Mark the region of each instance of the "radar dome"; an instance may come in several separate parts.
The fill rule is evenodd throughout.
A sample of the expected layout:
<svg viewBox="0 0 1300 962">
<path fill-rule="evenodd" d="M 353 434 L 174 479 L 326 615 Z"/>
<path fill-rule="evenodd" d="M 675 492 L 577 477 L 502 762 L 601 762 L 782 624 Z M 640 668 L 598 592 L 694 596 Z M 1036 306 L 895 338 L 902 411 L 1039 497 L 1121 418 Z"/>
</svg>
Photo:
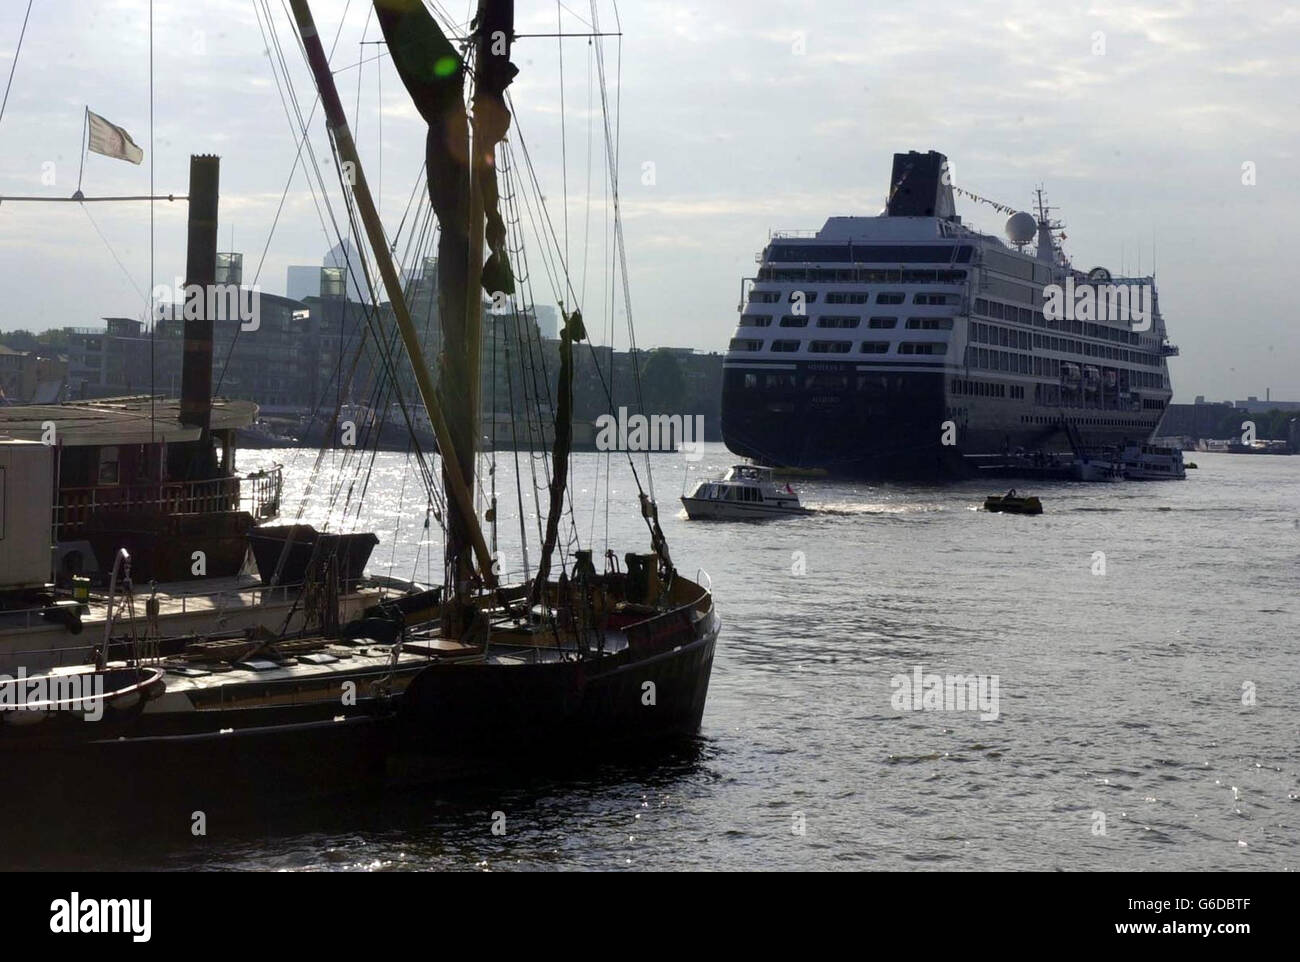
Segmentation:
<svg viewBox="0 0 1300 962">
<path fill-rule="evenodd" d="M 1013 244 L 1018 245 L 1028 244 L 1034 237 L 1037 229 L 1037 222 L 1031 213 L 1021 211 L 1014 214 L 1006 221 L 1005 232 Z"/>
</svg>

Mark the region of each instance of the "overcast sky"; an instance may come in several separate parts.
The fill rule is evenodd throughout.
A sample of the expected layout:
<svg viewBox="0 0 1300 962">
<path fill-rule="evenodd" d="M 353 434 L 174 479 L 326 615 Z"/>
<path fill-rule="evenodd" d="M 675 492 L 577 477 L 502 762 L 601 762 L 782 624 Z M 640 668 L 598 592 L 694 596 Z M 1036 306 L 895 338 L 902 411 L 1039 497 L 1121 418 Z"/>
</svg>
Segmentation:
<svg viewBox="0 0 1300 962">
<path fill-rule="evenodd" d="M 913 2 L 878 11 L 860 0 L 711 0 L 705 3 L 624 3 L 618 12 L 624 37 L 603 40 L 610 102 L 619 101 L 620 171 L 634 320 L 639 343 L 723 350 L 734 326 L 740 284 L 772 229 L 819 227 L 827 216 L 880 212 L 895 151 L 937 149 L 950 156 L 958 186 L 1005 204 L 1027 208 L 1040 182 L 1067 228 L 1066 249 L 1078 267 L 1156 268 L 1163 314 L 1182 355 L 1171 363 L 1176 399 L 1264 397 L 1300 400 L 1300 337 L 1295 330 L 1295 244 L 1300 8 L 1280 2 L 1039 3 Z M 158 193 L 185 193 L 190 153 L 222 155 L 221 248 L 244 251 L 247 283 L 271 237 L 259 285 L 283 293 L 288 264 L 317 264 L 330 245 L 301 169 L 293 179 L 278 228 L 269 233 L 296 151 L 251 0 L 154 0 L 155 121 L 150 145 L 148 0 L 36 0 L 0 129 L 0 194 L 69 195 L 76 189 L 85 106 L 127 129 L 147 155 L 139 167 L 93 154 L 85 161 L 85 194 L 148 193 L 151 160 Z M 148 204 L 0 204 L 0 329 L 95 325 L 102 315 L 139 315 L 150 286 Z M 518 118 L 563 245 L 566 154 L 569 262 L 593 334 L 606 328 L 608 244 L 600 96 L 591 48 L 585 39 L 563 40 L 563 88 L 557 39 L 520 39 L 514 59 L 522 71 L 512 90 Z M 357 110 L 358 140 L 390 234 L 396 230 L 423 159 L 424 128 L 386 58 L 351 67 L 377 55 L 379 33 L 365 0 L 315 0 L 312 9 L 328 42 L 343 25 L 332 60 L 349 114 Z M 157 204 L 155 284 L 170 283 L 184 268 L 184 204 Z M 519 0 L 518 32 L 588 31 L 591 6 Z M 305 114 L 315 96 L 280 2 L 268 4 Z M 0 84 L 9 73 L 26 2 L 0 3 Z M 965 221 L 999 233 L 1006 215 L 959 198 Z M 328 154 L 318 113 L 310 138 L 323 164 Z M 552 299 L 535 259 L 533 292 L 542 303 Z M 615 8 L 603 2 L 599 25 L 615 30 Z M 468 3 L 443 3 L 463 23 Z M 1253 164 L 1254 185 L 1243 184 L 1244 164 Z M 620 309 L 616 344 L 627 345 Z"/>
</svg>

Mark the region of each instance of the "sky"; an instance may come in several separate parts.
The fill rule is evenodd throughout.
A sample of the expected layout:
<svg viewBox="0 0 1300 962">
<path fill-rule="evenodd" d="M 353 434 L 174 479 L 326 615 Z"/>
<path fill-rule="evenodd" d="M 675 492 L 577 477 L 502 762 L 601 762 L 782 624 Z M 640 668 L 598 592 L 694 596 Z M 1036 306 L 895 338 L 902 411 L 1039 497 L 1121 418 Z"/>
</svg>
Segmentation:
<svg viewBox="0 0 1300 962">
<path fill-rule="evenodd" d="M 638 343 L 723 351 L 735 325 L 741 286 L 773 229 L 817 228 L 831 215 L 875 215 L 883 207 L 894 151 L 937 149 L 950 158 L 956 186 L 1009 206 L 1027 208 L 1040 184 L 1066 227 L 1065 248 L 1076 266 L 1156 273 L 1162 311 L 1181 356 L 1170 361 L 1176 401 L 1261 397 L 1300 401 L 1300 340 L 1293 323 L 1293 221 L 1300 208 L 1297 157 L 1300 134 L 1300 8 L 1280 2 L 918 2 L 880 7 L 857 0 L 717 0 L 695 3 L 596 3 L 601 39 L 610 127 L 615 133 L 632 318 Z M 150 122 L 149 0 L 36 0 L 0 126 L 0 195 L 69 196 L 77 188 L 85 107 L 126 128 L 146 153 L 140 167 L 91 153 L 81 174 L 85 195 L 146 194 L 185 194 L 190 153 L 221 155 L 220 247 L 245 254 L 245 282 L 282 294 L 288 265 L 318 263 L 333 244 L 302 166 L 292 175 L 299 138 L 278 93 L 269 28 L 278 39 L 304 116 L 316 96 L 281 0 L 153 0 L 153 126 Z M 155 203 L 152 271 L 149 203 L 43 204 L 0 202 L 0 329 L 96 326 L 103 315 L 139 316 L 150 290 L 184 272 L 184 203 Z M 611 291 L 612 240 L 600 77 L 593 43 L 584 37 L 518 39 L 514 144 L 526 143 L 587 327 L 599 343 L 628 344 L 621 286 Z M 396 234 L 423 161 L 424 127 L 377 41 L 381 36 L 365 0 L 316 0 L 312 4 L 388 233 Z M 591 33 L 592 4 L 518 1 L 518 33 Z M 26 2 L 0 2 L 0 84 L 10 74 Z M 959 197 L 958 210 L 968 224 L 1000 235 L 1006 214 Z M 341 210 L 320 112 L 308 127 L 337 214 Z M 555 301 L 539 250 L 530 262 L 531 290 L 542 304 Z M 464 28 L 471 5 L 448 1 L 437 6 Z"/>
</svg>

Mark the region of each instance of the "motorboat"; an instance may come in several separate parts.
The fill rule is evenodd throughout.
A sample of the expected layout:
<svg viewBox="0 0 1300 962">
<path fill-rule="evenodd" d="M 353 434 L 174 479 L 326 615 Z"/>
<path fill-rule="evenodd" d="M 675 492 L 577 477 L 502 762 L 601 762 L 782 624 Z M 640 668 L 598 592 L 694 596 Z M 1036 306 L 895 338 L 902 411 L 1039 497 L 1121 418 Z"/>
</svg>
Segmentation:
<svg viewBox="0 0 1300 962">
<path fill-rule="evenodd" d="M 798 496 L 787 482 L 784 486 L 776 484 L 770 467 L 743 464 L 731 467 L 722 479 L 700 481 L 690 495 L 680 498 L 691 520 L 735 520 L 758 519 L 809 514 L 809 510 L 801 505 Z"/>
<path fill-rule="evenodd" d="M 1002 496 L 989 496 L 984 503 L 985 510 L 990 512 L 1032 515 L 1043 514 L 1043 509 L 1040 499 L 1034 496 L 1019 496 L 1014 488 Z"/>
</svg>

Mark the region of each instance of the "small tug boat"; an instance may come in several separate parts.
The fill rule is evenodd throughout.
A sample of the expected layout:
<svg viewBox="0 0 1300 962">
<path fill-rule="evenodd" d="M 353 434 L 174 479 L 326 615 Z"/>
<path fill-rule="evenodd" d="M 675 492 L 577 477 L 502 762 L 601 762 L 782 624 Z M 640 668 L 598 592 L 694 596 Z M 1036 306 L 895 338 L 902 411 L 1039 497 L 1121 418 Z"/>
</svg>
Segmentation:
<svg viewBox="0 0 1300 962">
<path fill-rule="evenodd" d="M 984 507 L 986 511 L 992 512 L 1013 513 L 1031 515 L 1037 515 L 1044 512 L 1039 498 L 1032 496 L 1018 496 L 1015 489 L 1011 489 L 1005 496 L 990 496 L 985 500 Z"/>
<path fill-rule="evenodd" d="M 733 520 L 754 519 L 807 514 L 811 512 L 800 504 L 798 496 L 788 483 L 781 487 L 774 481 L 772 468 L 749 465 L 734 465 L 722 479 L 701 481 L 690 495 L 680 498 L 691 520 Z"/>
</svg>

